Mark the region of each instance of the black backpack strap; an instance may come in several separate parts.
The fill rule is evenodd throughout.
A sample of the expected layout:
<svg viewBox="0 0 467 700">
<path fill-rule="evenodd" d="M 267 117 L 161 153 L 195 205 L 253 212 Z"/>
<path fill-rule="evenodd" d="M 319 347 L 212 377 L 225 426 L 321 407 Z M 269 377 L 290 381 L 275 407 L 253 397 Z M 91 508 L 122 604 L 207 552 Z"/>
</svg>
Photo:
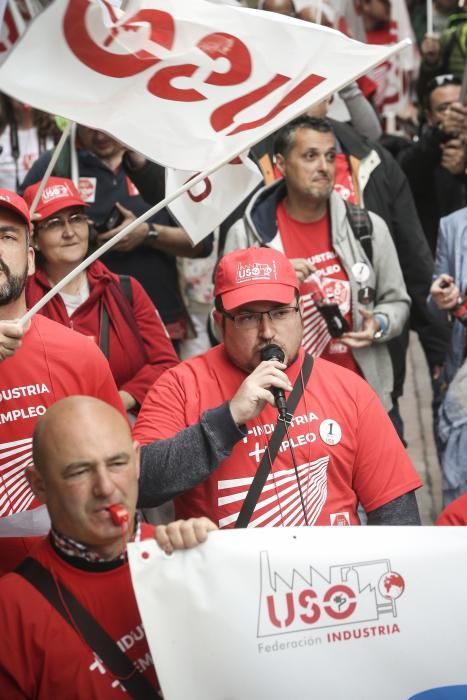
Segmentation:
<svg viewBox="0 0 467 700">
<path fill-rule="evenodd" d="M 119 275 L 120 283 L 122 290 L 125 295 L 131 306 L 133 305 L 133 291 L 131 283 L 131 279 L 129 275 Z"/>
<path fill-rule="evenodd" d="M 101 301 L 101 316 L 100 325 L 99 346 L 104 355 L 108 360 L 109 342 L 109 323 L 110 323 L 108 314 L 103 303 Z"/>
<path fill-rule="evenodd" d="M 101 320 L 100 324 L 99 347 L 108 360 L 109 342 L 109 323 L 110 323 L 108 314 L 103 303 L 101 305 Z M 130 275 L 119 275 L 120 285 L 124 294 L 131 306 L 133 305 L 133 292 Z"/>
<path fill-rule="evenodd" d="M 79 634 L 90 648 L 97 654 L 108 669 L 120 682 L 133 700 L 160 700 L 160 696 L 155 689 L 120 649 L 116 643 L 64 585 L 60 583 L 60 590 L 51 573 L 36 560 L 27 556 L 14 572 L 20 575 L 36 588 L 74 630 L 78 630 Z"/>
<path fill-rule="evenodd" d="M 248 526 L 261 493 L 283 440 L 286 429 L 286 425 L 284 421 L 278 420 L 274 431 L 268 443 L 268 447 L 265 451 L 241 508 L 239 515 L 235 524 L 235 528 L 244 528 Z M 292 391 L 289 396 L 287 403 L 287 411 L 291 418 L 303 393 L 303 389 L 307 384 L 313 368 L 313 358 L 306 352 L 304 358 L 301 372 L 299 372 Z"/>
<path fill-rule="evenodd" d="M 370 217 L 368 211 L 350 202 L 345 201 L 347 216 L 351 226 L 354 235 L 361 245 L 367 257 L 371 264 L 373 263 L 373 252 L 372 239 L 373 225 Z"/>
</svg>

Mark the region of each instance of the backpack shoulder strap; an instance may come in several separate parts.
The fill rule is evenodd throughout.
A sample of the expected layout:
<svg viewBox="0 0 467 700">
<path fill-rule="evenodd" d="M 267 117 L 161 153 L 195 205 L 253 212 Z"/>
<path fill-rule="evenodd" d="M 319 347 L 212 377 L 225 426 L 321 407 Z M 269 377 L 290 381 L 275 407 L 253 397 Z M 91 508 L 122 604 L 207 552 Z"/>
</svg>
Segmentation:
<svg viewBox="0 0 467 700">
<path fill-rule="evenodd" d="M 373 252 L 372 239 L 373 225 L 370 217 L 368 211 L 350 202 L 345 201 L 348 219 L 355 237 L 358 240 L 370 262 L 373 263 Z"/>
<path fill-rule="evenodd" d="M 109 330 L 110 320 L 106 309 L 103 303 L 101 305 L 101 317 L 99 341 L 99 346 L 101 350 L 108 360 L 109 354 Z M 133 292 L 130 275 L 119 275 L 120 286 L 126 298 L 132 307 L 133 305 Z"/>
<path fill-rule="evenodd" d="M 129 275 L 125 275 L 121 274 L 123 275 L 119 275 L 120 285 L 125 296 L 131 305 L 133 305 L 133 291 L 131 283 L 131 279 Z"/>
</svg>

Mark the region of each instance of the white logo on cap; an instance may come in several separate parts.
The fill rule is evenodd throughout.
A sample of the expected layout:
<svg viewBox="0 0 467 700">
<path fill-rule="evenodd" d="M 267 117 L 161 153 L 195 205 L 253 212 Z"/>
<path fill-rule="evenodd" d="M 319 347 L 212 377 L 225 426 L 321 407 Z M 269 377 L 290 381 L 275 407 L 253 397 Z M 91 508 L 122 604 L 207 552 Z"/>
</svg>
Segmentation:
<svg viewBox="0 0 467 700">
<path fill-rule="evenodd" d="M 45 202 L 56 199 L 67 197 L 69 197 L 71 193 L 66 185 L 54 185 L 44 189 L 42 196 L 42 200 Z"/>
<path fill-rule="evenodd" d="M 4 194 L 0 195 L 0 198 L 2 201 L 11 202 L 11 200 L 9 196 L 7 195 L 2 195 Z"/>
<path fill-rule="evenodd" d="M 256 263 L 243 264 L 239 263 L 237 269 L 236 281 L 239 283 L 255 280 L 255 281 L 277 279 L 275 263 L 272 263 L 272 266 L 267 263 L 262 263 L 254 262 Z"/>
</svg>

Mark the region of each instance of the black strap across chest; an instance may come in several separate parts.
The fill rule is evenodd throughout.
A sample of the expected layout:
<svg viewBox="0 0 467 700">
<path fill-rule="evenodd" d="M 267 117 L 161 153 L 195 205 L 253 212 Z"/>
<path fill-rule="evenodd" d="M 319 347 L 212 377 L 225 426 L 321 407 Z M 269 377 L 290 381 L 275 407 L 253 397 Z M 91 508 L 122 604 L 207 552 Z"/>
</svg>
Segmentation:
<svg viewBox="0 0 467 700">
<path fill-rule="evenodd" d="M 234 528 L 244 528 L 248 526 L 261 493 L 283 440 L 286 430 L 286 425 L 284 421 L 278 420 L 274 431 L 269 441 L 268 446 L 264 453 L 241 509 Z M 287 403 L 287 412 L 292 416 L 298 404 L 303 392 L 303 389 L 307 384 L 313 368 L 313 358 L 307 353 L 305 353 L 302 369 L 299 373 L 296 380 L 292 391 L 289 396 Z"/>
<path fill-rule="evenodd" d="M 116 643 L 64 585 L 60 582 L 60 591 L 51 573 L 35 559 L 31 557 L 26 557 L 15 571 L 35 587 L 73 629 L 78 631 L 80 635 L 86 643 L 100 658 L 109 671 L 117 678 L 133 700 L 160 700 L 160 696 L 155 689 L 120 649 Z M 119 614 L 117 606 L 115 614 Z"/>
</svg>

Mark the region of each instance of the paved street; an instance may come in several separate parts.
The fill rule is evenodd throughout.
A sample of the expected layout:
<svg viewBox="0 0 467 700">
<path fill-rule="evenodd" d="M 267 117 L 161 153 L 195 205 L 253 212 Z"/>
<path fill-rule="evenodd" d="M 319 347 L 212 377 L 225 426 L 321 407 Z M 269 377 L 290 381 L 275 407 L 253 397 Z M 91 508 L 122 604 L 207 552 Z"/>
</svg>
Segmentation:
<svg viewBox="0 0 467 700">
<path fill-rule="evenodd" d="M 407 376 L 404 391 L 404 395 L 400 403 L 401 412 L 405 425 L 405 437 L 408 443 L 408 451 L 425 485 L 417 494 L 418 501 L 423 524 L 430 525 L 442 509 L 441 494 L 441 476 L 432 433 L 431 388 L 431 383 L 425 358 L 416 334 L 411 333 L 410 345 L 407 360 Z"/>
</svg>

